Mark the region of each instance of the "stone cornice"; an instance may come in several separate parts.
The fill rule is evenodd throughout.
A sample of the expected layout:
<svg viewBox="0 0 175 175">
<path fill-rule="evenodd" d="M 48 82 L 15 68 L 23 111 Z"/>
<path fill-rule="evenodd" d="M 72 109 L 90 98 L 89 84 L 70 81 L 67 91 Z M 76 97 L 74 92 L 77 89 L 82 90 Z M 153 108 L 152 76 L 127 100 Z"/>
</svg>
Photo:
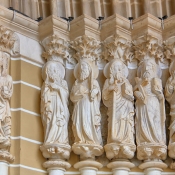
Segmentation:
<svg viewBox="0 0 175 175">
<path fill-rule="evenodd" d="M 160 20 L 156 17 L 148 13 L 138 18 L 133 21 L 133 25 L 134 29 L 133 29 L 131 34 L 132 38 L 132 40 L 134 40 L 139 37 L 143 35 L 148 34 L 153 36 L 160 40 L 162 40 L 162 35 L 161 20 Z"/>
<path fill-rule="evenodd" d="M 40 40 L 42 40 L 48 36 L 55 34 L 58 35 L 63 38 L 67 40 L 69 40 L 69 34 L 67 21 L 64 20 L 60 18 L 53 15 L 51 16 L 50 16 L 46 18 L 39 23 L 39 36 Z"/>
<path fill-rule="evenodd" d="M 130 21 L 127 19 L 117 14 L 114 15 L 107 18 L 103 21 L 102 22 L 101 36 L 101 40 L 103 40 L 110 36 L 115 35 L 113 34 L 117 34 L 125 37 L 129 39 L 131 38 Z"/>
<path fill-rule="evenodd" d="M 175 15 L 174 15 L 170 17 L 164 21 L 164 24 L 165 28 L 163 32 L 163 40 L 167 40 L 169 38 L 173 36 L 175 36 L 175 29 L 174 31 L 175 25 Z"/>
<path fill-rule="evenodd" d="M 100 40 L 100 34 L 99 25 L 97 20 L 85 14 L 73 20 L 70 24 L 71 25 L 70 28 L 70 39 L 73 40 L 78 37 L 81 36 L 86 35 L 91 36 L 96 39 L 99 40 Z"/>
<path fill-rule="evenodd" d="M 6 26 L 6 27 L 11 29 L 11 30 L 22 34 L 35 40 L 38 40 L 38 22 L 35 21 L 18 13 L 15 12 L 15 15 L 14 20 L 13 17 L 13 11 L 10 10 L 2 6 L 0 6 L 0 25 Z M 13 19 L 13 21 L 11 20 Z"/>
</svg>

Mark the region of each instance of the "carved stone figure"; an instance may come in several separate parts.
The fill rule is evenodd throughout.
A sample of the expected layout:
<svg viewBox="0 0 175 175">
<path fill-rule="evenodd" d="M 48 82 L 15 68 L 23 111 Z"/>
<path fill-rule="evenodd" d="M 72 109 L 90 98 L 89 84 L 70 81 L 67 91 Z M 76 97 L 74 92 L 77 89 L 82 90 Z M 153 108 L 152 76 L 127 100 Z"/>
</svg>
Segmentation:
<svg viewBox="0 0 175 175">
<path fill-rule="evenodd" d="M 108 117 L 109 115 L 108 124 L 108 136 L 107 145 L 105 146 L 106 154 L 109 159 L 116 158 L 131 158 L 135 155 L 134 154 L 136 148 L 134 142 L 134 110 L 133 101 L 134 99 L 132 86 L 131 85 L 127 79 L 128 73 L 128 69 L 124 63 L 120 60 L 119 59 L 115 59 L 111 62 L 107 64 L 105 71 L 104 69 L 104 73 L 108 78 L 105 82 L 103 89 L 103 102 L 108 108 Z"/>
<path fill-rule="evenodd" d="M 63 79 L 65 71 L 63 66 L 58 62 L 54 62 L 49 61 L 46 65 L 43 71 L 46 75 L 45 78 L 45 82 L 43 83 L 41 100 L 41 110 L 43 125 L 44 126 L 45 138 L 44 143 L 47 144 L 60 143 L 64 144 L 68 144 L 68 132 L 67 128 L 69 117 L 69 113 L 67 105 L 68 105 L 68 98 L 69 94 L 68 89 L 67 82 Z"/>
<path fill-rule="evenodd" d="M 175 88 L 175 61 L 173 61 L 170 66 L 169 70 L 170 74 L 170 76 L 166 83 L 165 90 L 165 96 L 167 101 L 169 102 L 170 106 L 170 110 L 171 120 L 169 128 L 170 132 L 168 150 L 169 148 L 169 156 L 174 159 L 175 159 L 175 90 L 174 92 Z"/>
<path fill-rule="evenodd" d="M 65 74 L 64 62 L 63 60 L 67 55 L 67 42 L 63 39 L 55 35 L 53 35 L 44 39 L 43 44 L 45 48 L 46 52 L 43 53 L 43 55 L 47 60 L 46 64 L 43 66 L 42 75 L 44 82 L 41 91 L 41 116 L 44 129 L 44 144 L 40 148 L 44 157 L 49 160 L 42 165 L 50 171 L 55 171 L 59 170 L 63 172 L 71 166 L 66 160 L 68 160 L 70 155 L 71 148 L 69 144 L 68 135 L 68 128 L 69 116 L 70 116 L 68 108 L 68 100 L 69 94 L 67 82 L 64 80 Z"/>
<path fill-rule="evenodd" d="M 136 85 L 135 89 L 134 94 L 137 100 L 136 103 L 136 137 L 138 153 L 137 155 L 139 160 L 152 159 L 166 159 L 166 148 L 165 125 L 165 117 L 164 96 L 162 90 L 162 85 L 160 77 L 159 79 L 160 74 L 160 70 L 158 66 L 153 58 L 143 59 L 138 69 L 138 77 L 136 77 Z"/>
<path fill-rule="evenodd" d="M 79 144 L 96 145 L 102 145 L 101 131 L 100 127 L 101 115 L 99 109 L 100 104 L 101 96 L 100 88 L 98 82 L 94 79 L 94 75 L 96 76 L 94 69 L 91 64 L 90 64 L 86 61 L 81 61 L 76 67 L 74 72 L 77 79 L 74 85 L 73 86 L 70 96 L 71 100 L 74 104 L 74 109 L 72 117 L 73 123 L 73 130 L 75 138 L 75 144 Z"/>
<path fill-rule="evenodd" d="M 72 44 L 72 46 L 77 52 L 76 54 L 78 58 L 78 63 L 74 69 L 74 73 L 76 80 L 72 88 L 70 96 L 71 101 L 74 103 L 74 108 L 72 116 L 73 124 L 73 131 L 75 139 L 75 142 L 72 148 L 75 153 L 79 155 L 81 159 L 85 159 L 89 158 L 93 159 L 97 156 L 101 155 L 103 152 L 101 132 L 100 122 L 101 120 L 101 116 L 99 108 L 100 108 L 101 94 L 100 88 L 98 83 L 96 79 L 98 75 L 98 69 L 95 63 L 95 59 L 97 56 L 96 52 L 99 47 L 98 42 L 94 39 L 87 36 L 83 36 L 76 39 L 77 41 Z"/>
<path fill-rule="evenodd" d="M 0 60 L 1 58 L 0 67 L 0 91 L 1 89 L 0 98 L 0 148 L 3 147 L 10 146 L 11 125 L 11 115 L 9 101 L 12 95 L 13 91 L 13 83 L 12 78 L 9 74 L 8 76 L 8 62 L 10 58 L 10 56 L 9 55 L 5 53 L 0 51 Z"/>
</svg>

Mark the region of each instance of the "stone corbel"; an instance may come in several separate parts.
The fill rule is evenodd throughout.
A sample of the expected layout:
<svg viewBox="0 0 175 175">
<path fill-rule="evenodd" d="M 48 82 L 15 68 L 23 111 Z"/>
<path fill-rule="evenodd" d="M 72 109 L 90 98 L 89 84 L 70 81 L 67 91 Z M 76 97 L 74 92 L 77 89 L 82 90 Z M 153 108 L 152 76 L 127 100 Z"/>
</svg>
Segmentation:
<svg viewBox="0 0 175 175">
<path fill-rule="evenodd" d="M 45 51 L 42 55 L 47 61 L 43 67 L 42 76 L 44 81 L 41 93 L 41 115 L 45 134 L 44 143 L 40 148 L 44 157 L 48 159 L 43 165 L 46 168 L 50 175 L 63 175 L 65 171 L 72 166 L 66 161 L 69 160 L 71 150 L 71 146 L 69 145 L 68 134 L 68 126 L 69 116 L 68 103 L 67 105 L 69 93 L 67 83 L 64 79 L 65 75 L 65 63 L 69 55 L 68 50 L 68 45 L 69 45 L 67 41 L 61 38 L 56 35 L 53 35 L 46 38 L 42 41 Z"/>
<path fill-rule="evenodd" d="M 145 35 L 140 37 L 134 41 L 135 54 L 135 58 L 138 59 L 139 63 L 137 74 L 138 77 L 135 78 L 136 84 L 134 90 L 134 94 L 136 98 L 136 131 L 137 153 L 137 159 L 145 161 L 138 168 L 144 169 L 147 175 L 156 173 L 160 175 L 162 170 L 168 166 L 161 160 L 165 160 L 167 155 L 166 137 L 165 130 L 165 120 L 166 116 L 165 113 L 164 98 L 161 77 L 161 63 L 164 64 L 166 63 L 166 59 L 164 59 L 163 55 L 163 51 L 161 42 L 156 38 L 150 35 Z M 156 115 L 155 121 L 153 123 L 152 118 Z M 154 129 L 158 127 L 160 129 Z M 144 139 L 142 136 L 144 133 Z"/>
<path fill-rule="evenodd" d="M 132 168 L 136 166 L 128 160 L 133 158 L 135 153 L 136 147 L 134 141 L 134 105 L 133 103 L 134 99 L 132 87 L 127 78 L 128 76 L 128 70 L 127 63 L 132 62 L 134 58 L 133 55 L 133 51 L 131 41 L 129 41 L 125 38 L 118 35 L 114 35 L 116 36 L 108 37 L 104 42 L 105 49 L 104 56 L 108 62 L 104 69 L 104 74 L 107 79 L 106 80 L 102 91 L 103 95 L 103 102 L 108 109 L 108 133 L 107 144 L 104 146 L 106 153 L 107 158 L 112 161 L 106 166 L 112 169 L 114 175 L 118 175 L 121 174 L 128 175 L 131 167 Z M 122 101 L 122 105 L 118 104 Z M 117 129 L 120 128 L 120 131 Z"/>
<path fill-rule="evenodd" d="M 12 95 L 13 91 L 13 84 L 12 77 L 8 74 L 9 70 L 9 64 L 11 56 L 17 56 L 19 53 L 20 48 L 19 47 L 19 39 L 17 35 L 15 33 L 8 29 L 2 26 L 0 26 L 0 74 L 1 102 L 1 107 L 3 112 L 1 112 L 0 117 L 0 172 L 4 175 L 8 175 L 8 164 L 13 162 L 15 157 L 11 155 L 9 151 L 10 151 L 11 141 L 10 137 L 11 135 L 11 120 L 10 103 L 10 99 Z"/>
<path fill-rule="evenodd" d="M 100 127 L 101 115 L 99 109 L 99 105 L 101 97 L 101 94 L 98 82 L 96 80 L 98 73 L 98 68 L 96 63 L 99 57 L 100 57 L 99 53 L 100 47 L 100 42 L 93 38 L 89 36 L 84 35 L 75 39 L 75 40 L 71 42 L 71 46 L 75 51 L 74 57 L 77 59 L 78 63 L 75 67 L 74 71 L 74 75 L 76 79 L 76 81 L 72 89 L 70 96 L 71 100 L 75 103 L 74 106 L 73 117 L 72 115 L 73 121 L 73 131 L 75 139 L 75 143 L 73 144 L 72 149 L 76 155 L 80 155 L 80 161 L 73 166 L 80 171 L 82 175 L 90 175 L 88 174 L 96 175 L 98 169 L 102 168 L 102 164 L 96 161 L 95 162 L 95 157 L 103 154 L 101 131 Z M 81 95 L 85 95 L 82 99 Z"/>
</svg>

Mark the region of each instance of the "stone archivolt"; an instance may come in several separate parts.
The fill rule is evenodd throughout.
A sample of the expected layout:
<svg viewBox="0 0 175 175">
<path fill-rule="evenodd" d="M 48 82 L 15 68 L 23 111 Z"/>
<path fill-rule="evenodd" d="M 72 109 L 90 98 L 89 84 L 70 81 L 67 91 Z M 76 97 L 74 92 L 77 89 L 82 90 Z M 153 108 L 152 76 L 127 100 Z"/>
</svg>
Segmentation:
<svg viewBox="0 0 175 175">
<path fill-rule="evenodd" d="M 101 116 L 99 108 L 101 97 L 101 91 L 97 81 L 98 73 L 97 61 L 103 57 L 108 62 L 105 66 L 103 71 L 106 78 L 102 92 L 102 98 L 103 102 L 108 108 L 108 134 L 107 143 L 104 147 L 108 159 L 112 161 L 107 167 L 114 169 L 124 164 L 127 171 L 135 166 L 126 159 L 131 159 L 134 157 L 137 145 L 137 158 L 145 162 L 139 167 L 142 169 L 151 168 L 151 162 L 154 162 L 159 170 L 168 166 L 161 161 L 166 159 L 167 152 L 165 128 L 165 110 L 163 89 L 161 79 L 161 64 L 169 65 L 168 59 L 171 59 L 170 70 L 170 77 L 167 82 L 165 89 L 165 96 L 171 107 L 171 112 L 170 139 L 168 147 L 170 157 L 175 158 L 174 145 L 174 87 L 174 42 L 168 40 L 163 44 L 156 38 L 150 35 L 145 35 L 131 42 L 117 34 L 106 39 L 103 43 L 105 49 L 103 53 L 101 51 L 101 42 L 89 36 L 84 35 L 75 39 L 74 41 L 68 42 L 56 36 L 52 36 L 43 41 L 46 51 L 42 55 L 48 60 L 43 69 L 43 77 L 44 81 L 42 92 L 42 106 L 41 111 L 45 134 L 45 140 L 44 145 L 40 147 L 44 157 L 51 159 L 44 164 L 44 167 L 50 168 L 52 164 L 54 168 L 63 165 L 65 169 L 71 167 L 65 160 L 69 159 L 71 148 L 68 142 L 67 124 L 69 119 L 69 112 L 67 107 L 68 97 L 68 90 L 66 81 L 64 79 L 65 70 L 64 66 L 66 61 L 70 60 L 70 47 L 77 63 L 74 68 L 74 75 L 76 79 L 70 94 L 70 99 L 74 104 L 74 108 L 72 116 L 73 124 L 73 131 L 75 139 L 72 149 L 76 155 L 80 155 L 80 162 L 75 165 L 75 168 L 82 169 L 89 160 L 94 161 L 95 171 L 102 166 L 95 161 L 95 157 L 103 154 L 103 147 L 100 124 Z M 135 78 L 136 84 L 134 88 L 127 79 L 128 73 L 128 65 L 133 62 L 138 62 L 137 75 Z M 134 96 L 136 99 L 136 116 L 134 121 L 135 110 L 134 107 Z M 52 129 L 48 129 L 52 121 L 55 121 Z M 135 146 L 135 134 L 137 143 Z M 136 133 L 134 130 L 134 124 L 136 128 Z M 63 71 L 63 74 L 58 74 Z M 57 110 L 57 113 L 53 112 Z"/>
</svg>

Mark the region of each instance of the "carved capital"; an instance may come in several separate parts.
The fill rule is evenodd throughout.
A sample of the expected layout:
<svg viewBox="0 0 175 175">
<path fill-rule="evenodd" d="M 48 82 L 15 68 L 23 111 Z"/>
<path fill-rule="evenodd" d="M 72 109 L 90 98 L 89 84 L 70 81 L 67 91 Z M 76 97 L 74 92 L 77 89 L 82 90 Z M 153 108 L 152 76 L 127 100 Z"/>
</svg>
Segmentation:
<svg viewBox="0 0 175 175">
<path fill-rule="evenodd" d="M 167 156 L 167 146 L 165 145 L 148 144 L 146 145 L 139 145 L 137 148 L 137 158 L 140 160 L 152 160 L 156 159 L 161 160 L 165 160 Z"/>
<path fill-rule="evenodd" d="M 0 161 L 4 162 L 13 163 L 13 162 L 15 158 L 15 157 L 11 155 L 8 151 L 4 150 L 0 150 Z"/>
<path fill-rule="evenodd" d="M 133 144 L 121 144 L 112 143 L 105 145 L 105 149 L 106 155 L 109 160 L 114 159 L 132 159 L 134 156 L 136 150 L 136 146 Z"/>
<path fill-rule="evenodd" d="M 103 42 L 105 49 L 104 56 L 106 60 L 110 61 L 114 59 L 118 59 L 125 63 L 130 62 L 132 62 L 134 58 L 134 54 L 132 46 L 132 42 L 118 35 L 113 36 L 109 37 Z"/>
<path fill-rule="evenodd" d="M 101 145 L 87 144 L 75 144 L 72 146 L 72 150 L 73 150 L 75 154 L 80 155 L 80 160 L 84 160 L 89 159 L 95 160 L 95 156 L 100 156 L 102 155 L 104 151 L 102 146 Z"/>
<path fill-rule="evenodd" d="M 77 53 L 73 56 L 79 61 L 82 59 L 88 59 L 92 61 L 95 61 L 99 59 L 100 57 L 101 45 L 100 41 L 98 41 L 94 38 L 89 36 L 83 35 L 84 36 L 77 37 L 75 40 L 71 42 L 71 46 L 76 52 Z"/>
<path fill-rule="evenodd" d="M 43 47 L 44 45 L 45 51 L 46 52 L 43 52 L 42 56 L 48 61 L 57 61 L 62 63 L 62 64 L 64 63 L 64 59 L 67 59 L 69 55 L 69 42 L 62 38 L 56 35 L 51 35 L 53 36 L 46 37 L 42 42 Z"/>
<path fill-rule="evenodd" d="M 41 146 L 40 147 L 41 152 L 42 150 L 43 155 L 45 158 L 54 159 L 59 159 L 68 160 L 70 156 L 71 148 L 71 146 L 67 144 L 45 144 Z"/>
<path fill-rule="evenodd" d="M 166 64 L 167 64 L 166 60 L 164 58 L 162 43 L 162 41 L 158 40 L 158 39 L 152 36 L 147 34 L 147 35 L 142 36 L 137 39 L 133 42 L 134 44 L 135 54 L 135 58 L 139 60 L 139 62 L 141 62 L 146 59 L 153 59 L 157 61 L 155 62 L 160 62 Z"/>
<path fill-rule="evenodd" d="M 165 41 L 164 41 L 163 45 L 164 43 L 164 54 L 167 59 L 174 60 L 175 58 L 175 37 L 174 36 L 170 38 Z"/>
</svg>

